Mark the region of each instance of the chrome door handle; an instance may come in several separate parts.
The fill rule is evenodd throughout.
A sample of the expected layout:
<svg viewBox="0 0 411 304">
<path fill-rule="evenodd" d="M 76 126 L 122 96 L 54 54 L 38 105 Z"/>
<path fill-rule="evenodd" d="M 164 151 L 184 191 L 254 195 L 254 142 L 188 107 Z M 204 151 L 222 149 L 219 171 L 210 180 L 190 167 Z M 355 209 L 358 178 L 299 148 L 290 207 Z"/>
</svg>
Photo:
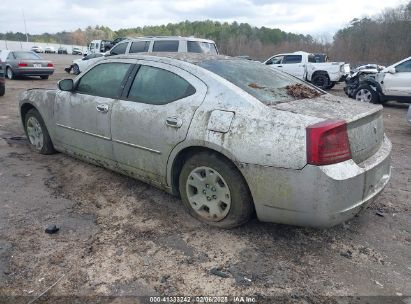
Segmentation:
<svg viewBox="0 0 411 304">
<path fill-rule="evenodd" d="M 166 120 L 166 125 L 172 127 L 176 128 L 180 128 L 181 127 L 183 122 L 182 119 L 181 119 L 177 117 L 168 117 Z"/>
<path fill-rule="evenodd" d="M 108 107 L 109 106 L 104 104 L 100 104 L 96 106 L 97 111 L 104 113 L 107 113 L 109 109 Z"/>
</svg>

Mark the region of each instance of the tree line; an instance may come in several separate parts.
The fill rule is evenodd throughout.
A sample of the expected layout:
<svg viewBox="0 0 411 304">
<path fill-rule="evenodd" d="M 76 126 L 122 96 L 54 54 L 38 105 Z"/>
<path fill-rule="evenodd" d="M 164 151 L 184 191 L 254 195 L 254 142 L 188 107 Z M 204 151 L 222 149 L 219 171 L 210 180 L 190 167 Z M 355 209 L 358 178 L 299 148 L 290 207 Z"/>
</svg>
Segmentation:
<svg viewBox="0 0 411 304">
<path fill-rule="evenodd" d="M 194 36 L 213 40 L 217 43 L 220 53 L 234 56 L 247 55 L 254 59 L 263 60 L 276 53 L 304 50 L 310 52 L 316 52 L 327 53 L 332 60 L 344 61 L 356 64 L 373 62 L 381 64 L 389 64 L 411 55 L 411 0 L 409 3 L 392 9 L 388 9 L 376 16 L 354 19 L 345 27 L 336 32 L 331 42 L 321 38 L 287 32 L 275 28 L 259 27 L 252 26 L 246 23 L 240 23 L 234 22 L 230 23 L 207 20 L 190 22 L 186 21 L 172 24 L 121 29 L 114 31 L 105 26 L 91 26 L 71 32 L 64 31 L 53 34 L 47 33 L 36 35 L 28 35 L 29 41 L 38 42 L 84 45 L 95 39 L 112 39 L 118 37 L 157 36 Z M 26 34 L 19 32 L 8 32 L 0 35 L 0 40 L 26 41 Z"/>
</svg>

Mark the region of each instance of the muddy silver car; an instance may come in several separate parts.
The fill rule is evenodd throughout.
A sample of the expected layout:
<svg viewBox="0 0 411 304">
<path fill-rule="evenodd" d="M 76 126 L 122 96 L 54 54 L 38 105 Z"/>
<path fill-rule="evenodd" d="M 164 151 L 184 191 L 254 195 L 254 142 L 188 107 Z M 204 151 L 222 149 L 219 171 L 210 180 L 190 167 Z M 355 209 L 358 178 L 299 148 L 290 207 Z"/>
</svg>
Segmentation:
<svg viewBox="0 0 411 304">
<path fill-rule="evenodd" d="M 391 144 L 384 134 L 381 106 L 360 103 L 331 95 L 293 77 L 257 62 L 222 56 L 183 54 L 162 54 L 163 57 L 144 55 L 123 55 L 106 58 L 92 66 L 76 78 L 60 80 L 58 90 L 35 89 L 24 92 L 20 98 L 20 111 L 23 125 L 32 146 L 42 154 L 50 154 L 56 150 L 150 183 L 181 197 L 189 213 L 200 220 L 219 227 L 230 228 L 246 223 L 255 213 L 261 221 L 320 227 L 332 226 L 349 219 L 366 207 L 387 183 L 390 177 L 390 158 Z"/>
</svg>

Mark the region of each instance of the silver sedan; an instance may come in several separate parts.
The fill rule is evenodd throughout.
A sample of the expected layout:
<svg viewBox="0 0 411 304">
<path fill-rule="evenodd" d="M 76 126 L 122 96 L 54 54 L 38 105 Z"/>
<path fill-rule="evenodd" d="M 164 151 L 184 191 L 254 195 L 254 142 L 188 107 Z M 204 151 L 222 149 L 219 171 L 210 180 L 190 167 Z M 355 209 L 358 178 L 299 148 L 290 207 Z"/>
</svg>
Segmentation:
<svg viewBox="0 0 411 304">
<path fill-rule="evenodd" d="M 14 79 L 20 76 L 39 76 L 43 79 L 48 79 L 50 75 L 54 74 L 54 66 L 51 61 L 45 60 L 35 53 L 30 51 L 18 51 L 2 50 L 0 56 L 1 60 L 5 62 L 5 71 L 7 79 Z"/>
<path fill-rule="evenodd" d="M 192 216 L 211 225 L 227 228 L 235 227 L 246 222 L 255 214 L 262 221 L 308 226 L 327 227 L 346 221 L 365 208 L 387 183 L 390 177 L 390 160 L 391 144 L 384 133 L 381 106 L 360 103 L 328 94 L 285 73 L 271 69 L 257 62 L 222 56 L 163 53 L 161 58 L 155 55 L 120 55 L 101 60 L 76 78 L 61 80 L 57 90 L 34 89 L 24 92 L 19 99 L 22 123 L 32 146 L 41 153 L 49 154 L 60 151 L 81 159 L 147 182 L 181 197 L 183 204 Z"/>
</svg>

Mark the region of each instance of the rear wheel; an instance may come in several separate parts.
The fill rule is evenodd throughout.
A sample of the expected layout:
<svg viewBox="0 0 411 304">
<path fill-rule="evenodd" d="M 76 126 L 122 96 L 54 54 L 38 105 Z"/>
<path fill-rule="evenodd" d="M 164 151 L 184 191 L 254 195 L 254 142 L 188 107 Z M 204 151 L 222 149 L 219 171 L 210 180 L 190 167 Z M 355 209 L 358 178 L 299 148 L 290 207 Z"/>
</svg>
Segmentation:
<svg viewBox="0 0 411 304">
<path fill-rule="evenodd" d="M 45 80 L 49 78 L 49 75 L 42 75 L 44 76 L 40 76 L 40 78 Z"/>
<path fill-rule="evenodd" d="M 330 85 L 330 80 L 327 74 L 321 73 L 317 73 L 312 77 L 312 81 L 311 82 L 316 86 L 320 88 L 325 90 L 326 88 L 327 90 Z"/>
<path fill-rule="evenodd" d="M 372 89 L 369 85 L 362 85 L 360 86 L 359 86 L 354 95 L 356 100 L 359 101 L 370 103 L 379 103 L 379 97 L 377 92 Z"/>
<path fill-rule="evenodd" d="M 3 85 L 1 86 L 0 87 L 0 96 L 3 96 L 5 93 L 5 86 Z"/>
<path fill-rule="evenodd" d="M 76 64 L 74 64 L 73 67 L 73 73 L 76 75 L 80 74 L 80 70 L 78 65 Z"/>
<path fill-rule="evenodd" d="M 33 148 L 37 150 L 41 154 L 52 154 L 56 152 L 54 148 L 50 137 L 48 131 L 40 114 L 36 109 L 30 109 L 25 116 L 25 130 L 30 143 Z"/>
<path fill-rule="evenodd" d="M 7 67 L 6 71 L 6 75 L 8 79 L 14 79 L 15 77 L 13 72 L 11 68 L 9 67 Z"/>
<path fill-rule="evenodd" d="M 187 160 L 182 169 L 179 180 L 179 189 L 183 203 L 193 217 L 201 221 L 211 225 L 223 228 L 233 228 L 241 225 L 247 222 L 253 214 L 254 210 L 251 196 L 247 185 L 235 165 L 216 154 L 211 152 L 203 152 L 193 156 Z"/>
</svg>

